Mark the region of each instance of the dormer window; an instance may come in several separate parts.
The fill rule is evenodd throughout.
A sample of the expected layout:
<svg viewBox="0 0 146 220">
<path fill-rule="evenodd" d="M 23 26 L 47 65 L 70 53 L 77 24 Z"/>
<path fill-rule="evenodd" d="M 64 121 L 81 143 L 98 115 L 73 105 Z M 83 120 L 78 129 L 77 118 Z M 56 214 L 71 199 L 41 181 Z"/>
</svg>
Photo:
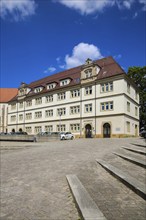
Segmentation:
<svg viewBox="0 0 146 220">
<path fill-rule="evenodd" d="M 34 89 L 34 92 L 37 93 L 41 92 L 43 89 L 43 87 L 38 87 Z"/>
<path fill-rule="evenodd" d="M 92 69 L 89 69 L 85 70 L 85 78 L 88 78 L 92 76 Z"/>
<path fill-rule="evenodd" d="M 60 82 L 60 86 L 64 86 L 69 84 L 70 83 L 70 79 L 64 79 L 66 80 L 61 80 Z"/>
<path fill-rule="evenodd" d="M 47 85 L 47 89 L 49 90 L 55 88 L 56 84 L 57 83 L 51 83 Z"/>
</svg>

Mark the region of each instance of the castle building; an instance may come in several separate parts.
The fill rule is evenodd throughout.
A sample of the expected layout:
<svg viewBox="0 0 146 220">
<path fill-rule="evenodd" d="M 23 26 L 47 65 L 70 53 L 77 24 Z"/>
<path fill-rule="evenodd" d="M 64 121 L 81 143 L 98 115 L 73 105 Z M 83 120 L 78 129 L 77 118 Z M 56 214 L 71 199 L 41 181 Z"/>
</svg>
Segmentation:
<svg viewBox="0 0 146 220">
<path fill-rule="evenodd" d="M 41 79 L 30 83 L 31 84 L 22 83 L 18 89 L 18 95 L 9 101 L 8 114 L 8 128 L 9 132 L 22 130 L 27 132 L 29 134 L 36 134 L 42 131 L 55 132 L 71 131 L 76 137 L 95 137 L 99 138 L 106 137 L 115 137 L 138 136 L 139 126 L 139 96 L 137 88 L 124 71 L 116 62 L 112 57 L 109 57 L 94 61 L 87 59 L 84 65 L 69 69 L 64 71 Z"/>
</svg>

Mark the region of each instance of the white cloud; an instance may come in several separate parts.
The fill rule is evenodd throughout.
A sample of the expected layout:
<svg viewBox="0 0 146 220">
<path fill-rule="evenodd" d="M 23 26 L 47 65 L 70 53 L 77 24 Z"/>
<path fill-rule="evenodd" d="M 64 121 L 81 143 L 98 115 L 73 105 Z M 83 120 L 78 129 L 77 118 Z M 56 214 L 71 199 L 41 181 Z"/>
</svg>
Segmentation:
<svg viewBox="0 0 146 220">
<path fill-rule="evenodd" d="M 91 14 L 97 11 L 102 11 L 105 7 L 109 7 L 113 6 L 113 5 L 115 2 L 115 0 L 89 0 L 91 1 L 87 0 L 80 0 L 82 1 L 78 0 L 54 0 L 54 2 L 58 2 L 68 7 L 76 10 L 80 12 L 82 15 L 87 14 Z"/>
<path fill-rule="evenodd" d="M 35 14 L 36 4 L 34 0 L 1 0 L 0 3 L 0 14 L 1 18 L 5 19 L 7 16 L 11 15 L 14 20 L 17 21 L 22 20 L 31 15 Z"/>
<path fill-rule="evenodd" d="M 46 70 L 44 71 L 45 75 L 47 73 L 52 73 L 57 70 L 56 69 L 56 68 L 51 66 Z"/>
<path fill-rule="evenodd" d="M 139 3 L 144 4 L 143 9 L 145 12 L 146 10 L 146 0 L 139 0 Z"/>
<path fill-rule="evenodd" d="M 122 55 L 120 54 L 116 55 L 115 54 L 114 59 L 121 59 L 122 57 Z"/>
<path fill-rule="evenodd" d="M 138 16 L 138 12 L 135 12 L 133 16 L 133 20 L 134 19 Z"/>
<path fill-rule="evenodd" d="M 72 55 L 70 56 L 67 54 L 65 57 L 65 61 L 66 65 L 65 65 L 67 69 L 70 68 L 80 65 L 82 65 L 84 63 L 87 58 L 89 58 L 93 60 L 102 58 L 104 56 L 102 56 L 99 48 L 92 44 L 84 43 L 82 43 L 84 42 L 80 43 L 74 47 L 72 51 Z"/>
<path fill-rule="evenodd" d="M 116 3 L 119 9 L 125 9 L 123 8 L 130 9 L 132 5 L 135 1 L 136 0 L 116 0 Z"/>
</svg>

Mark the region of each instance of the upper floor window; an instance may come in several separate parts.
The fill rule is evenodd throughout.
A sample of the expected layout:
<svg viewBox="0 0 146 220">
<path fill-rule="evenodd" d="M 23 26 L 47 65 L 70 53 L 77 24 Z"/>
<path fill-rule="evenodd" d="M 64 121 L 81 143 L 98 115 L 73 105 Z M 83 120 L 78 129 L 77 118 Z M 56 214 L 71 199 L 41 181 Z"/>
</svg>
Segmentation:
<svg viewBox="0 0 146 220">
<path fill-rule="evenodd" d="M 43 89 L 43 87 L 41 86 L 34 89 L 35 94 L 36 93 L 38 93 L 42 91 Z"/>
<path fill-rule="evenodd" d="M 138 116 L 138 109 L 139 108 L 135 107 L 135 116 Z"/>
<path fill-rule="evenodd" d="M 66 108 L 58 108 L 57 111 L 57 115 L 60 116 L 67 114 L 66 113 Z"/>
<path fill-rule="evenodd" d="M 135 93 L 135 99 L 138 100 L 138 94 L 136 90 Z"/>
<path fill-rule="evenodd" d="M 66 93 L 64 92 L 60 93 L 58 93 L 57 96 L 57 100 L 64 100 L 66 97 Z"/>
<path fill-rule="evenodd" d="M 92 104 L 85 104 L 85 113 L 92 112 Z"/>
<path fill-rule="evenodd" d="M 85 78 L 88 78 L 92 76 L 92 69 L 89 69 L 85 70 Z"/>
<path fill-rule="evenodd" d="M 23 119 L 23 114 L 20 114 L 19 117 L 19 121 L 22 121 Z"/>
<path fill-rule="evenodd" d="M 27 100 L 26 103 L 26 107 L 32 106 L 32 100 Z"/>
<path fill-rule="evenodd" d="M 36 112 L 35 113 L 35 118 L 42 118 L 42 112 L 40 111 Z"/>
<path fill-rule="evenodd" d="M 42 103 L 42 98 L 40 97 L 35 99 L 35 104 L 37 105 Z"/>
<path fill-rule="evenodd" d="M 101 84 L 101 92 L 106 92 L 113 91 L 113 82 L 108 82 L 110 83 L 105 83 Z"/>
<path fill-rule="evenodd" d="M 127 111 L 130 112 L 130 102 L 127 102 Z"/>
<path fill-rule="evenodd" d="M 131 84 L 127 83 L 127 91 L 130 95 L 130 85 Z"/>
<path fill-rule="evenodd" d="M 80 96 L 80 90 L 78 89 L 74 89 L 76 90 L 73 90 L 69 93 L 71 93 L 71 98 L 78 97 Z"/>
<path fill-rule="evenodd" d="M 70 114 L 76 114 L 80 113 L 80 106 L 79 105 L 77 106 L 71 106 L 70 109 Z"/>
<path fill-rule="evenodd" d="M 48 109 L 50 110 L 46 110 L 45 113 L 45 117 L 49 117 L 53 116 L 53 109 Z"/>
<path fill-rule="evenodd" d="M 23 102 L 20 102 L 19 104 L 19 108 L 23 108 Z"/>
<path fill-rule="evenodd" d="M 61 80 L 60 82 L 60 86 L 64 86 L 69 84 L 70 83 L 70 79 L 64 79 L 66 80 Z"/>
<path fill-rule="evenodd" d="M 17 121 L 16 120 L 16 115 L 12 115 L 14 116 L 11 116 L 11 122 Z"/>
<path fill-rule="evenodd" d="M 92 86 L 87 86 L 89 87 L 85 87 L 85 95 L 89 95 L 92 94 Z"/>
<path fill-rule="evenodd" d="M 105 102 L 101 103 L 101 111 L 104 111 L 113 110 L 113 101 L 109 102 Z"/>
<path fill-rule="evenodd" d="M 47 85 L 47 89 L 49 90 L 55 88 L 56 84 L 57 83 L 51 83 Z"/>
<path fill-rule="evenodd" d="M 46 96 L 46 103 L 51 102 L 53 102 L 53 95 L 50 95 Z"/>
<path fill-rule="evenodd" d="M 15 104 L 11 104 L 11 110 L 15 110 L 16 108 L 16 102 Z"/>
<path fill-rule="evenodd" d="M 32 113 L 26 113 L 26 120 L 32 119 Z"/>
</svg>

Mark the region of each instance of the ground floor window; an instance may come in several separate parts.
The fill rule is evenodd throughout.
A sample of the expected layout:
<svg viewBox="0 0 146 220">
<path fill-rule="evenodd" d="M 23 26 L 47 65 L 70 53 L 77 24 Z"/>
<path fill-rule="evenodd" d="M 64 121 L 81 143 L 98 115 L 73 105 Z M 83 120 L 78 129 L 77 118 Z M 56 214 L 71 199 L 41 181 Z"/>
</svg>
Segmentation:
<svg viewBox="0 0 146 220">
<path fill-rule="evenodd" d="M 65 132 L 66 131 L 66 127 L 65 124 L 61 124 L 63 125 L 57 125 L 57 132 Z"/>
<path fill-rule="evenodd" d="M 48 132 L 52 132 L 53 130 L 53 125 L 47 125 L 49 126 L 45 126 L 45 131 Z"/>
<path fill-rule="evenodd" d="M 42 127 L 40 126 L 35 126 L 35 133 L 38 133 L 42 131 Z"/>
<path fill-rule="evenodd" d="M 27 133 L 31 134 L 32 132 L 32 128 L 30 127 L 26 127 L 25 129 Z"/>
<path fill-rule="evenodd" d="M 70 128 L 71 132 L 79 132 L 80 130 L 80 124 L 70 124 Z"/>
<path fill-rule="evenodd" d="M 130 122 L 127 121 L 126 123 L 127 131 L 128 132 L 130 132 Z"/>
</svg>

